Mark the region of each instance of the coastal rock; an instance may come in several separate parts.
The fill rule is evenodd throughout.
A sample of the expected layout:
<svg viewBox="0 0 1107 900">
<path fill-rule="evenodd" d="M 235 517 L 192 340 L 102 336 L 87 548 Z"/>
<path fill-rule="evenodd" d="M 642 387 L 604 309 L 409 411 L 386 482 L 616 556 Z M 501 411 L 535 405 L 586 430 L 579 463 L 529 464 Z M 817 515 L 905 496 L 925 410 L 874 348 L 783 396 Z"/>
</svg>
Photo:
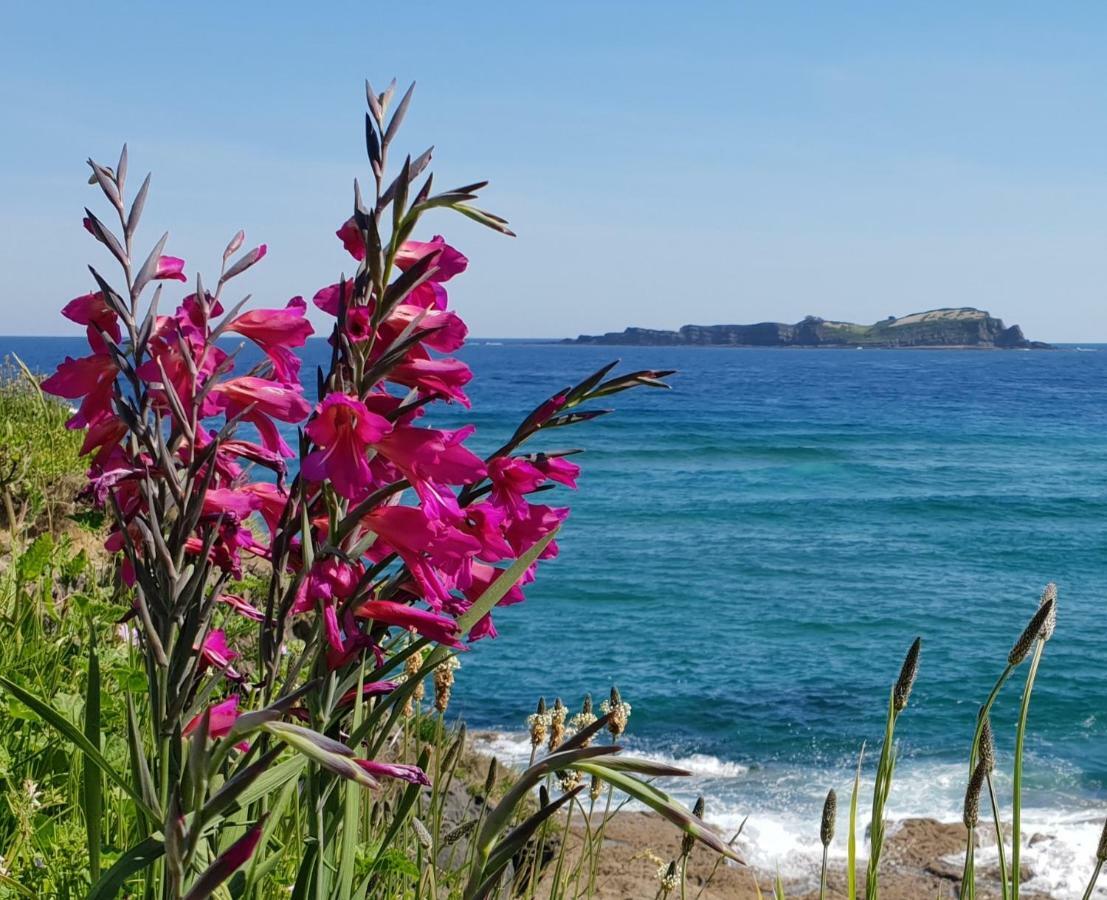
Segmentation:
<svg viewBox="0 0 1107 900">
<path fill-rule="evenodd" d="M 630 327 L 621 332 L 611 332 L 601 335 L 584 335 L 563 342 L 583 344 L 660 346 L 727 346 L 831 348 L 926 348 L 1049 349 L 1050 345 L 1027 340 L 1019 325 L 1008 326 L 985 311 L 969 307 L 937 309 L 896 318 L 892 317 L 868 326 L 810 316 L 795 324 L 769 322 L 745 325 L 686 325 L 675 331 Z"/>
</svg>

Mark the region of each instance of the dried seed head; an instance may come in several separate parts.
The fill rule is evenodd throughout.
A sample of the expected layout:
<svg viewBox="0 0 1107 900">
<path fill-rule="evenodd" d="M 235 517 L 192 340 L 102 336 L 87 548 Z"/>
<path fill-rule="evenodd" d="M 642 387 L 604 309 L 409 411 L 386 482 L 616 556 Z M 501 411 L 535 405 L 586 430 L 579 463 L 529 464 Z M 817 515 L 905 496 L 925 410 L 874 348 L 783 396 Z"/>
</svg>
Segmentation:
<svg viewBox="0 0 1107 900">
<path fill-rule="evenodd" d="M 454 672 L 461 666 L 456 657 L 449 657 L 434 669 L 433 680 L 435 695 L 434 708 L 439 712 L 445 712 L 449 704 L 454 678 Z"/>
<path fill-rule="evenodd" d="M 1097 849 L 1096 857 L 1098 862 L 1103 862 L 1107 861 L 1107 821 L 1105 821 Z"/>
<path fill-rule="evenodd" d="M 995 745 L 989 717 L 985 716 L 982 726 L 979 744 L 979 758 L 984 767 L 986 772 L 992 772 L 995 768 Z"/>
<path fill-rule="evenodd" d="M 1039 607 L 1013 646 L 1008 656 L 1008 665 L 1017 666 L 1026 658 L 1033 646 L 1034 641 L 1042 635 L 1043 626 L 1050 617 L 1055 615 L 1055 601 L 1047 598 Z"/>
<path fill-rule="evenodd" d="M 1047 617 L 1043 624 L 1041 631 L 1041 637 L 1043 641 L 1048 641 L 1052 636 L 1054 632 L 1056 624 L 1057 594 L 1057 588 L 1055 583 L 1049 582 L 1045 587 L 1041 596 L 1040 606 L 1044 605 L 1048 601 L 1053 601 L 1052 611 Z"/>
<path fill-rule="evenodd" d="M 477 819 L 471 819 L 454 828 L 442 838 L 443 845 L 449 846 L 461 840 L 466 837 L 474 831 L 477 824 Z"/>
<path fill-rule="evenodd" d="M 921 638 L 917 637 L 911 646 L 905 658 L 897 681 L 894 688 L 893 697 L 893 705 L 896 713 L 902 712 L 906 706 L 917 675 L 920 650 L 921 646 Z"/>
<path fill-rule="evenodd" d="M 429 832 L 423 823 L 418 818 L 414 817 L 411 820 L 411 824 L 416 836 L 417 840 L 424 850 L 430 850 L 433 844 L 432 838 Z"/>
<path fill-rule="evenodd" d="M 535 712 L 528 717 L 527 722 L 532 748 L 538 748 L 546 739 L 551 716 L 547 710 L 544 698 L 539 698 Z"/>
<path fill-rule="evenodd" d="M 667 864 L 662 864 L 657 871 L 657 875 L 660 885 L 662 894 L 666 895 L 676 889 L 679 883 L 675 861 Z"/>
<path fill-rule="evenodd" d="M 579 787 L 583 782 L 583 776 L 578 770 L 567 769 L 559 773 L 559 786 L 562 791 L 567 793 Z"/>
<path fill-rule="evenodd" d="M 979 821 L 979 811 L 981 790 L 986 774 L 982 759 L 977 765 L 970 779 L 966 790 L 963 813 L 963 824 L 970 830 L 975 829 Z"/>
<path fill-rule="evenodd" d="M 484 796 L 486 799 L 491 796 L 496 784 L 498 772 L 497 769 L 498 766 L 496 757 L 492 757 L 489 762 L 488 769 L 484 786 Z"/>
<path fill-rule="evenodd" d="M 837 806 L 836 793 L 832 788 L 828 793 L 825 800 L 822 815 L 820 830 L 820 839 L 824 848 L 829 846 L 833 839 L 836 821 Z"/>
<path fill-rule="evenodd" d="M 631 710 L 630 704 L 623 701 L 617 688 L 613 686 L 610 694 L 610 698 L 601 704 L 601 711 L 605 714 L 612 714 L 607 727 L 613 738 L 617 738 L 625 731 Z"/>
<path fill-rule="evenodd" d="M 561 743 L 565 736 L 565 726 L 567 710 L 559 696 L 555 701 L 554 705 L 550 714 L 550 731 L 548 745 L 550 751 L 553 752 Z"/>
<path fill-rule="evenodd" d="M 403 708 L 403 715 L 410 716 L 415 712 L 419 703 L 425 696 L 425 686 L 421 678 L 415 685 L 408 697 Z M 405 669 L 402 681 L 405 681 L 416 678 L 423 665 L 423 652 L 419 650 L 411 654 L 405 661 Z"/>
<path fill-rule="evenodd" d="M 586 693 L 583 699 L 582 706 L 582 712 L 585 714 L 593 714 L 593 701 L 590 693 Z"/>
<path fill-rule="evenodd" d="M 589 794 L 590 800 L 594 803 L 598 798 L 602 790 L 603 782 L 598 776 L 594 775 L 591 778 Z"/>
</svg>

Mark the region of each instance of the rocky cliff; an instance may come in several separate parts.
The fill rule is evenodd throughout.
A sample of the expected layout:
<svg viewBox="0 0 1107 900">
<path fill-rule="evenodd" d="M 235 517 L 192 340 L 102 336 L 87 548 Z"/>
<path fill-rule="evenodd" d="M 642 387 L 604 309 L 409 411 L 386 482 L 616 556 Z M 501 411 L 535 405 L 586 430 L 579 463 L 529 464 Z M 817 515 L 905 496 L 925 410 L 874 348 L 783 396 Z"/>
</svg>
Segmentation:
<svg viewBox="0 0 1107 900">
<path fill-rule="evenodd" d="M 1050 345 L 1027 340 L 1018 325 L 1008 327 L 985 311 L 966 307 L 953 309 L 938 309 L 897 318 L 891 317 L 871 325 L 825 320 L 811 315 L 795 325 L 770 322 L 746 325 L 685 325 L 677 331 L 656 330 L 630 327 L 621 332 L 612 332 L 602 335 L 582 335 L 565 343 L 667 346 L 700 346 L 924 348 L 1048 349 Z"/>
</svg>

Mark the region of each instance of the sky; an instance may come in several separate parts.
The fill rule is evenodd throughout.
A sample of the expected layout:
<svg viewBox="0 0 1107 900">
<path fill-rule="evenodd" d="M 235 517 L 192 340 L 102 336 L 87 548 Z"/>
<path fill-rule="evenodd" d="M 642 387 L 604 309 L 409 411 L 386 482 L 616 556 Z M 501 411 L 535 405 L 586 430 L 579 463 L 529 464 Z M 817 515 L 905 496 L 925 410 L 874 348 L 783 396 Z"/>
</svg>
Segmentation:
<svg viewBox="0 0 1107 900">
<path fill-rule="evenodd" d="M 131 181 L 155 173 L 138 245 L 151 246 L 168 229 L 168 250 L 214 281 L 223 245 L 240 226 L 270 254 L 236 286 L 267 306 L 312 293 L 352 268 L 333 232 L 351 211 L 353 178 L 370 179 L 363 143 L 364 80 L 418 82 L 399 148 L 417 154 L 433 143 L 435 184 L 444 188 L 488 178 L 481 205 L 510 220 L 519 237 L 509 240 L 447 211 L 426 220 L 419 237 L 442 233 L 470 258 L 470 269 L 452 282 L 451 299 L 477 336 L 557 337 L 643 326 L 798 320 L 807 314 L 864 322 L 941 306 L 977 306 L 1022 327 L 1030 339 L 1107 342 L 1107 5 L 1100 3 L 627 2 L 429 2 L 127 4 L 5 3 L 0 42 L 0 333 L 76 334 L 55 311 L 92 285 L 86 265 L 111 268 L 105 252 L 80 227 L 83 206 L 104 212 L 104 199 L 87 183 L 86 157 L 113 165 L 123 141 L 129 142 Z"/>
</svg>

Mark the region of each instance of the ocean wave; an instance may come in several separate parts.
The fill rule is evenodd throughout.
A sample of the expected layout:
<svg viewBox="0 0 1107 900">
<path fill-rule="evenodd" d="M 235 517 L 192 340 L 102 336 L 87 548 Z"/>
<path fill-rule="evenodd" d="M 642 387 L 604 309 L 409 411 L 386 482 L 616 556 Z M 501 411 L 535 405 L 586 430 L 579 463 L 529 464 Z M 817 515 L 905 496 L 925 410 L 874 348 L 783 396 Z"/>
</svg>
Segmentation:
<svg viewBox="0 0 1107 900">
<path fill-rule="evenodd" d="M 736 845 L 750 865 L 768 872 L 778 871 L 789 882 L 816 887 L 822 850 L 819 838 L 820 811 L 827 790 L 834 787 L 839 797 L 838 837 L 831 849 L 832 859 L 845 861 L 849 799 L 854 774 L 850 768 L 770 763 L 753 767 L 707 754 L 680 754 L 636 747 L 628 753 L 691 771 L 689 778 L 660 779 L 658 785 L 689 807 L 700 794 L 706 797 L 706 819 L 729 839 L 740 827 L 742 831 Z M 1023 848 L 1022 862 L 1033 875 L 1024 888 L 1059 898 L 1080 897 L 1094 862 L 1104 814 L 1091 798 L 1068 795 L 1054 796 L 1039 791 L 1026 793 L 1023 812 L 1023 840 L 1034 844 Z M 967 774 L 965 762 L 904 761 L 898 765 L 887 811 L 890 834 L 906 819 L 926 818 L 959 823 Z M 530 756 L 529 736 L 524 732 L 485 732 L 475 735 L 474 747 L 515 766 L 526 766 Z M 859 800 L 858 854 L 866 856 L 865 835 L 872 799 L 871 771 L 863 773 Z M 996 786 L 1009 824 L 1010 784 L 1002 778 Z M 986 846 L 978 851 L 978 865 L 995 863 L 996 848 Z M 1107 887 L 1096 892 L 1095 897 L 1107 898 Z M 959 865 L 962 856 L 949 858 Z"/>
</svg>

